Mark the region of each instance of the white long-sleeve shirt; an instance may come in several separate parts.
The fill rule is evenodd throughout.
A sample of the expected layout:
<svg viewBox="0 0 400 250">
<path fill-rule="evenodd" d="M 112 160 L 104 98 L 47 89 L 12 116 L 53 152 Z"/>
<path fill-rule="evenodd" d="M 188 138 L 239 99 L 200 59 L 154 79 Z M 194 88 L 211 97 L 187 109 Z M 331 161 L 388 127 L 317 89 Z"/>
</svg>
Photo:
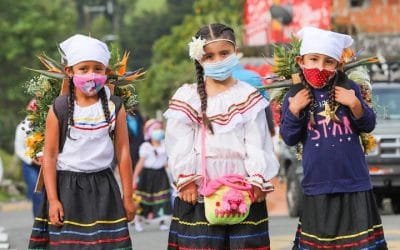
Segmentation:
<svg viewBox="0 0 400 250">
<path fill-rule="evenodd" d="M 27 136 L 26 131 L 29 130 L 29 122 L 26 118 L 25 120 L 19 123 L 16 128 L 14 144 L 14 150 L 16 154 L 21 160 L 27 164 L 31 164 L 32 163 L 32 159 L 28 156 L 26 154 L 27 149 L 26 144 L 26 140 Z"/>
<path fill-rule="evenodd" d="M 278 173 L 279 164 L 273 151 L 273 146 L 271 137 L 267 124 L 264 110 L 269 104 L 255 88 L 244 82 L 238 82 L 227 90 L 215 96 L 208 97 L 207 106 L 207 115 L 213 124 L 214 134 L 207 133 L 206 140 L 206 162 L 208 178 L 212 179 L 234 173 L 247 177 L 249 181 L 263 188 L 268 188 L 268 181 Z M 201 153 L 200 101 L 196 84 L 186 84 L 177 90 L 170 103 L 169 108 L 163 115 L 167 118 L 166 135 L 166 147 L 168 158 L 168 166 L 170 166 L 173 177 L 178 189 L 187 183 L 201 178 Z"/>
</svg>

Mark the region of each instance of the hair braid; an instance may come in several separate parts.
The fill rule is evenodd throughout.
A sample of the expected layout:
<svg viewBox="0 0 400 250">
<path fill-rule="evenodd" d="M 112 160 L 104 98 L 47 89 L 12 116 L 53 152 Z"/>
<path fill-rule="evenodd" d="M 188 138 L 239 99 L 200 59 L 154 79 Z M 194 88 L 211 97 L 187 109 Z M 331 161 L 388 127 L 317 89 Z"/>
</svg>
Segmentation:
<svg viewBox="0 0 400 250">
<path fill-rule="evenodd" d="M 75 88 L 72 77 L 69 80 L 69 85 L 68 104 L 68 126 L 67 137 L 72 140 L 77 140 L 73 138 L 72 138 L 70 134 L 71 126 L 74 126 L 74 120 L 73 115 L 74 117 L 75 96 Z"/>
<path fill-rule="evenodd" d="M 311 100 L 309 105 L 309 109 L 310 123 L 313 128 L 316 124 L 315 118 L 316 104 L 315 98 L 312 90 L 310 86 L 306 81 L 303 73 L 301 69 L 299 72 L 299 74 L 301 79 L 302 85 L 306 88 L 309 93 Z"/>
<path fill-rule="evenodd" d="M 205 87 L 204 76 L 204 70 L 200 63 L 196 60 L 195 61 L 196 72 L 197 80 L 197 91 L 200 97 L 201 103 L 201 109 L 202 121 L 208 130 L 209 129 L 213 134 L 214 132 L 212 126 L 212 125 L 206 114 L 207 108 L 207 95 Z"/>
<path fill-rule="evenodd" d="M 74 104 L 75 88 L 71 77 L 69 83 L 69 88 L 68 105 L 68 124 L 72 126 L 74 125 L 73 113 L 74 113 Z"/>
<path fill-rule="evenodd" d="M 337 104 L 335 98 L 335 88 L 338 82 L 338 75 L 339 73 L 337 72 L 334 77 L 329 81 L 331 82 L 329 92 L 328 103 L 330 110 L 330 117 L 333 121 L 337 123 L 341 123 L 341 122 L 337 117 L 335 114 L 335 108 Z"/>
<path fill-rule="evenodd" d="M 112 125 L 111 121 L 111 117 L 109 109 L 107 96 L 105 90 L 104 86 L 98 93 L 99 96 L 101 100 L 102 107 L 105 117 L 107 123 L 109 128 L 109 133 L 112 138 L 113 138 L 113 132 L 111 131 Z"/>
</svg>

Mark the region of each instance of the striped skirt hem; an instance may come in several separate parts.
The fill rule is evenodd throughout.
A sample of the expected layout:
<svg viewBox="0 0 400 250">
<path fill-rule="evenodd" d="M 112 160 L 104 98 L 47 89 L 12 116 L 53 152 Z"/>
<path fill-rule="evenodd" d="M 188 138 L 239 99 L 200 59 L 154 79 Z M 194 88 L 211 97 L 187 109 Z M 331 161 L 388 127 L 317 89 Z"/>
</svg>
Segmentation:
<svg viewBox="0 0 400 250">
<path fill-rule="evenodd" d="M 387 248 L 382 224 L 373 195 L 372 191 L 365 191 L 363 192 L 333 194 L 310 196 L 304 195 L 302 212 L 296 233 L 293 249 L 344 249 L 348 250 L 367 249 L 386 250 Z"/>
<path fill-rule="evenodd" d="M 198 203 L 193 205 L 176 198 L 175 200 L 174 211 L 169 234 L 168 249 L 173 250 L 182 249 L 193 250 L 218 249 L 266 250 L 270 249 L 269 243 L 268 220 L 268 216 L 265 202 L 257 203 L 252 204 L 249 215 L 243 222 L 233 225 L 211 225 L 206 219 L 204 213 L 204 203 Z"/>
<path fill-rule="evenodd" d="M 69 250 L 78 249 L 109 249 L 118 250 L 132 249 L 130 236 L 121 197 L 117 183 L 111 170 L 107 169 L 99 172 L 91 173 L 76 173 L 68 171 L 57 171 L 58 195 L 64 211 L 64 216 L 63 225 L 59 227 L 52 224 L 49 220 L 48 212 L 49 206 L 46 194 L 39 215 L 35 217 L 29 244 L 28 250 L 51 249 Z"/>
</svg>

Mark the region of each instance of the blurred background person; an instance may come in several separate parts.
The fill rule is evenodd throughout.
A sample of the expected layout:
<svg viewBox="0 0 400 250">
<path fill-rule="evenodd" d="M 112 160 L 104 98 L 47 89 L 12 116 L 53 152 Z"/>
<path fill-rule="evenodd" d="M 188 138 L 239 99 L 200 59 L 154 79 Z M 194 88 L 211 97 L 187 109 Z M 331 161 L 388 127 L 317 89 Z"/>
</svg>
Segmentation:
<svg viewBox="0 0 400 250">
<path fill-rule="evenodd" d="M 143 124 L 144 124 L 143 118 L 138 108 L 138 106 L 136 106 L 134 110 L 131 112 L 127 112 L 127 124 L 128 128 L 129 138 L 130 153 L 132 161 L 132 165 L 133 169 L 134 169 L 139 159 L 139 149 L 140 145 L 144 142 L 143 128 Z"/>
<path fill-rule="evenodd" d="M 15 135 L 14 148 L 15 152 L 18 157 L 22 162 L 22 169 L 23 177 L 27 187 L 26 193 L 26 197 L 32 202 L 32 211 L 34 218 L 38 211 L 41 202 L 43 197 L 43 192 L 34 192 L 36 183 L 39 173 L 41 163 L 39 159 L 33 159 L 29 157 L 26 153 L 27 149 L 26 144 L 27 132 L 30 130 L 29 125 L 29 121 L 26 117 L 23 121 L 18 124 L 16 130 Z M 26 110 L 34 111 L 36 107 L 36 100 L 32 99 L 27 106 Z"/>
</svg>

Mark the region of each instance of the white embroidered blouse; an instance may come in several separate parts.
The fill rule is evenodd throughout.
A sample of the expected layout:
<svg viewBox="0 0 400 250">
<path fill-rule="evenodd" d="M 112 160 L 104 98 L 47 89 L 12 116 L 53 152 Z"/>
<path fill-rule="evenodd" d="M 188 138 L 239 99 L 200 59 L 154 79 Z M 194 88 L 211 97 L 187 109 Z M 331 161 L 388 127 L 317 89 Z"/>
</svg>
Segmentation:
<svg viewBox="0 0 400 250">
<path fill-rule="evenodd" d="M 94 172 L 110 168 L 114 157 L 114 148 L 113 143 L 109 135 L 109 127 L 106 121 L 100 98 L 97 102 L 87 107 L 80 107 L 75 101 L 74 114 L 73 113 L 75 125 L 71 127 L 71 139 L 67 137 L 64 146 L 63 151 L 58 155 L 57 164 L 57 170 L 65 170 L 79 172 Z M 112 131 L 115 127 L 115 105 L 110 99 L 110 93 L 109 88 L 105 87 L 110 112 L 111 126 Z"/>
<path fill-rule="evenodd" d="M 253 86 L 239 81 L 227 90 L 215 96 L 208 97 L 207 108 L 207 115 L 212 123 L 214 134 L 207 133 L 206 140 L 206 162 L 208 178 L 212 179 L 234 173 L 247 177 L 249 182 L 260 187 L 265 191 L 271 190 L 270 180 L 278 173 L 279 164 L 273 151 L 272 139 L 268 128 L 264 109 L 270 104 Z M 163 114 L 167 120 L 166 133 L 166 147 L 168 158 L 168 165 L 171 169 L 174 181 L 178 189 L 195 180 L 201 186 L 201 129 L 200 125 L 201 117 L 201 106 L 196 84 L 185 84 L 177 90 L 170 102 L 168 110 Z"/>
</svg>

